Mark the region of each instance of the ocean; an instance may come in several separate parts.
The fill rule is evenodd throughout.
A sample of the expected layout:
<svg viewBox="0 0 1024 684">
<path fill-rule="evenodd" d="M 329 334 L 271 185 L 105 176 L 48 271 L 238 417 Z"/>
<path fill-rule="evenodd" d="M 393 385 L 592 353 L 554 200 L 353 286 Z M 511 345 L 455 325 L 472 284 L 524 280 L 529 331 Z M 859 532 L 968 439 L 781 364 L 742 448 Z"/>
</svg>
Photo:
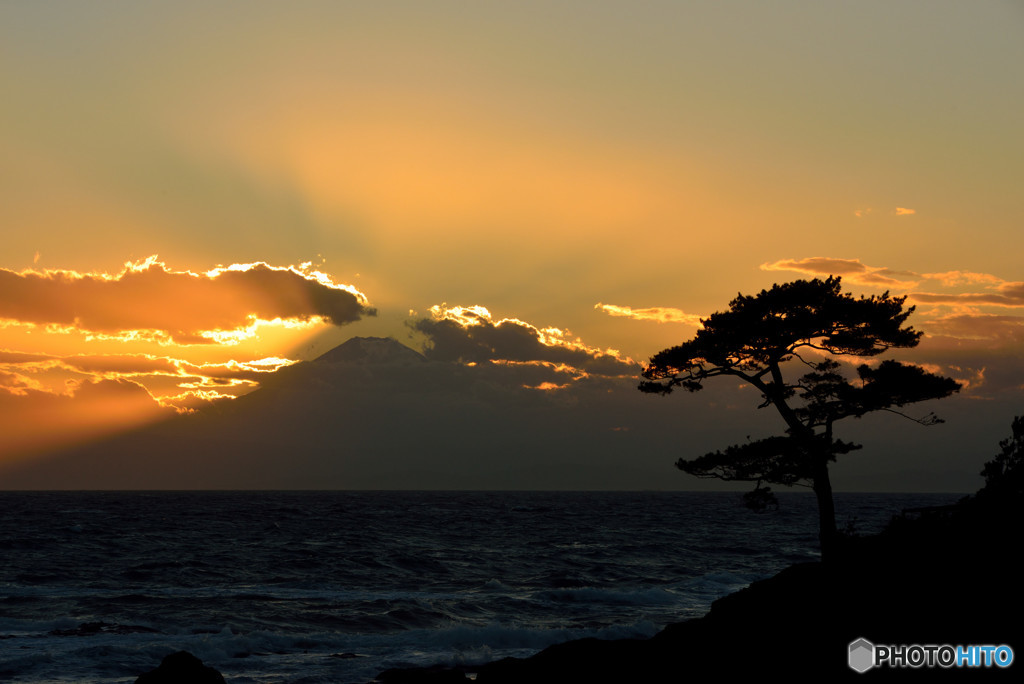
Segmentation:
<svg viewBox="0 0 1024 684">
<path fill-rule="evenodd" d="M 0 492 L 0 681 L 129 683 L 173 651 L 187 650 L 220 671 L 230 683 L 364 683 L 389 667 L 446 663 L 476 664 L 507 656 L 527 656 L 557 642 L 588 636 L 603 638 L 649 637 L 669 623 L 705 614 L 713 600 L 795 563 L 817 559 L 816 506 L 811 493 L 780 494 L 781 508 L 760 514 L 744 509 L 736 493 L 648 492 Z M 836 494 L 837 524 L 865 534 L 877 531 L 902 508 L 953 503 L 961 494 Z"/>
</svg>

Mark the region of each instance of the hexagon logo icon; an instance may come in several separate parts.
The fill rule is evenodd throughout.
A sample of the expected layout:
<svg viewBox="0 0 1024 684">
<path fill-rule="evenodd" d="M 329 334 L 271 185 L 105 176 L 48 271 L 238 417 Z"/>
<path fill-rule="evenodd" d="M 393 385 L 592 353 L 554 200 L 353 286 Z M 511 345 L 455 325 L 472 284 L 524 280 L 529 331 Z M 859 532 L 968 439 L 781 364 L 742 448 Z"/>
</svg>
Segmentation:
<svg viewBox="0 0 1024 684">
<path fill-rule="evenodd" d="M 874 666 L 874 645 L 863 638 L 859 639 L 849 644 L 848 653 L 848 663 L 850 668 L 861 674 Z"/>
</svg>

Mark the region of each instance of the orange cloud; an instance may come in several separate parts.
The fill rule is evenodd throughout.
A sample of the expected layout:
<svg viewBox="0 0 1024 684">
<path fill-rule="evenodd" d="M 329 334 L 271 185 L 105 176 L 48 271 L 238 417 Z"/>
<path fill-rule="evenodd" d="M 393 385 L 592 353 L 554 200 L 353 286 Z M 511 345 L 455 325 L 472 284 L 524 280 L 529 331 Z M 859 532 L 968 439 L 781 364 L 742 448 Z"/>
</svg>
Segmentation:
<svg viewBox="0 0 1024 684">
<path fill-rule="evenodd" d="M 276 267 L 263 263 L 219 267 L 203 274 L 171 270 L 154 256 L 136 263 L 128 262 L 120 273 L 114 275 L 55 270 L 16 272 L 0 268 L 0 318 L 22 324 L 47 326 L 49 331 L 78 330 L 102 339 L 142 339 L 181 344 L 224 344 L 252 334 L 253 327 L 267 321 L 297 324 L 322 321 L 340 326 L 374 313 L 363 294 L 351 286 L 333 283 L 327 275 L 309 269 L 308 263 L 298 267 Z"/>
<path fill-rule="evenodd" d="M 957 270 L 938 273 L 929 273 L 923 274 L 924 278 L 940 281 L 942 285 L 950 287 L 965 284 L 985 283 L 998 285 L 1004 282 L 1002 278 L 989 274 Z"/>
<path fill-rule="evenodd" d="M 627 317 L 639 320 L 651 320 L 663 323 L 682 323 L 695 326 L 701 326 L 701 316 L 694 314 L 688 314 L 679 309 L 668 307 L 652 307 L 640 309 L 609 304 L 597 303 L 594 308 L 613 316 Z"/>
<path fill-rule="evenodd" d="M 1024 306 L 1024 282 L 1006 281 L 992 274 L 955 270 L 922 274 L 911 271 L 895 270 L 890 268 L 869 266 L 857 259 L 847 259 L 827 257 L 812 257 L 800 259 L 788 259 L 762 264 L 760 269 L 770 271 L 791 271 L 814 276 L 839 275 L 854 283 L 904 289 L 915 287 L 922 281 L 929 280 L 938 281 L 942 287 L 955 287 L 967 285 L 985 285 L 988 292 L 939 293 L 927 292 L 910 293 L 910 298 L 922 303 L 967 305 L 974 304 L 1012 307 Z"/>
<path fill-rule="evenodd" d="M 916 214 L 916 210 L 904 207 L 897 207 L 893 210 L 892 215 L 899 216 L 907 216 Z M 871 207 L 857 208 L 853 213 L 858 218 L 863 218 L 869 216 L 873 211 Z"/>
<path fill-rule="evenodd" d="M 886 268 L 869 266 L 857 259 L 848 259 L 825 257 L 810 257 L 801 259 L 787 259 L 774 262 L 761 264 L 760 269 L 768 271 L 790 271 L 815 276 L 839 275 L 851 282 L 866 285 L 886 287 L 906 288 L 915 286 L 921 277 L 919 274 L 907 271 L 899 271 Z"/>
<path fill-rule="evenodd" d="M 40 390 L 42 385 L 30 377 L 19 373 L 0 370 L 0 390 L 5 390 L 13 395 L 20 396 L 25 396 L 29 390 Z"/>
<path fill-rule="evenodd" d="M 908 300 L 916 305 L 926 305 L 931 318 L 921 326 L 933 339 L 946 338 L 956 344 L 969 340 L 1006 341 L 1020 339 L 1021 319 L 1013 316 L 999 316 L 979 311 L 983 307 L 1024 308 L 1024 282 L 1004 280 L 992 274 L 957 270 L 919 274 L 914 272 L 869 266 L 859 260 L 821 257 L 799 259 L 791 259 L 762 264 L 761 269 L 772 271 L 794 271 L 815 276 L 840 275 L 852 282 L 867 286 L 901 289 L 907 293 Z M 924 281 L 933 281 L 943 288 L 959 288 L 952 292 L 926 291 L 906 291 Z M 939 316 L 937 307 L 951 307 L 955 314 Z"/>
<path fill-rule="evenodd" d="M 958 311 L 950 314 L 929 317 L 922 325 L 927 334 L 915 354 L 922 359 L 943 366 L 947 374 L 966 384 L 962 393 L 969 397 L 981 399 L 1012 398 L 1015 402 L 1024 388 L 1024 358 L 1020 353 L 1024 340 L 1024 316 Z"/>
<path fill-rule="evenodd" d="M 927 320 L 926 325 L 930 336 L 939 335 L 964 340 L 982 340 L 997 343 L 1006 343 L 1016 345 L 1024 342 L 1024 317 L 979 313 L 956 313 Z"/>
<path fill-rule="evenodd" d="M 535 386 L 523 385 L 524 388 L 529 389 L 534 389 L 544 391 L 554 391 L 564 389 L 570 386 L 567 384 L 558 384 L 546 381 Z"/>
<path fill-rule="evenodd" d="M 931 304 L 962 305 L 985 305 L 1011 308 L 1024 307 L 1024 282 L 1002 282 L 996 287 L 994 292 L 946 293 L 915 292 L 910 294 L 910 298 L 914 301 Z"/>
<path fill-rule="evenodd" d="M 926 334 L 921 346 L 913 352 L 915 360 L 933 363 L 946 368 L 946 373 L 966 383 L 964 394 L 976 398 L 1004 397 L 1023 388 L 1024 366 L 1019 352 L 1024 341 L 1024 316 L 1005 315 L 997 310 L 1024 308 L 1024 282 L 1004 280 L 992 274 L 957 270 L 921 274 L 869 266 L 857 260 L 816 257 L 807 259 L 785 260 L 763 265 L 764 270 L 793 270 L 818 276 L 831 271 L 860 284 L 904 290 L 910 303 L 923 310 L 917 326 Z M 934 291 L 906 291 L 919 283 L 913 281 L 929 282 L 935 285 Z"/>
</svg>

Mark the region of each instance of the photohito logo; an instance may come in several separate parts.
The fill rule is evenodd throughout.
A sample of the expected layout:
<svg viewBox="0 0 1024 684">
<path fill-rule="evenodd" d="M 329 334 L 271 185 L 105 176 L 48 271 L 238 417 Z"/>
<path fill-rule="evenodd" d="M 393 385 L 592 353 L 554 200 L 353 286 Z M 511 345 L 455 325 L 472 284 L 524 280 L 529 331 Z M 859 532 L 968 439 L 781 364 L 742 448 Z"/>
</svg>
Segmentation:
<svg viewBox="0 0 1024 684">
<path fill-rule="evenodd" d="M 1014 656 L 1012 648 L 1006 645 L 917 645 L 875 645 L 865 639 L 861 638 L 849 644 L 848 653 L 849 668 L 862 673 L 874 667 L 897 667 L 901 668 L 940 667 L 944 668 L 959 667 L 992 667 L 1005 668 L 1012 664 Z"/>
</svg>

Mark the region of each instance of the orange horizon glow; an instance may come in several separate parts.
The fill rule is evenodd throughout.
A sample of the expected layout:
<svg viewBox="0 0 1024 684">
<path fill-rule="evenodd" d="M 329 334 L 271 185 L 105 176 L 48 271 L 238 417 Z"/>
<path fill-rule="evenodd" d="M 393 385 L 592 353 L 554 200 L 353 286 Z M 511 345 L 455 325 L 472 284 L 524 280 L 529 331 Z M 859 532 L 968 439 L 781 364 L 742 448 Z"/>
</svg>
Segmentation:
<svg viewBox="0 0 1024 684">
<path fill-rule="evenodd" d="M 176 411 L 161 406 L 143 386 L 126 380 L 100 380 L 95 382 L 84 382 L 70 387 L 68 394 L 58 394 L 34 389 L 26 389 L 18 395 L 5 386 L 0 388 L 0 464 L 8 465 L 61 448 L 87 442 L 174 416 Z"/>
<path fill-rule="evenodd" d="M 308 262 L 295 266 L 273 266 L 264 262 L 217 266 L 204 272 L 173 269 L 155 255 L 126 263 L 115 273 L 30 268 L 19 271 L 0 269 L 0 286 L 6 294 L 0 302 L 0 391 L 8 413 L 0 443 L 8 458 L 64 446 L 238 397 L 258 387 L 261 379 L 297 361 L 280 353 L 327 328 L 376 314 L 365 295 L 351 285 L 338 283 Z"/>
</svg>

